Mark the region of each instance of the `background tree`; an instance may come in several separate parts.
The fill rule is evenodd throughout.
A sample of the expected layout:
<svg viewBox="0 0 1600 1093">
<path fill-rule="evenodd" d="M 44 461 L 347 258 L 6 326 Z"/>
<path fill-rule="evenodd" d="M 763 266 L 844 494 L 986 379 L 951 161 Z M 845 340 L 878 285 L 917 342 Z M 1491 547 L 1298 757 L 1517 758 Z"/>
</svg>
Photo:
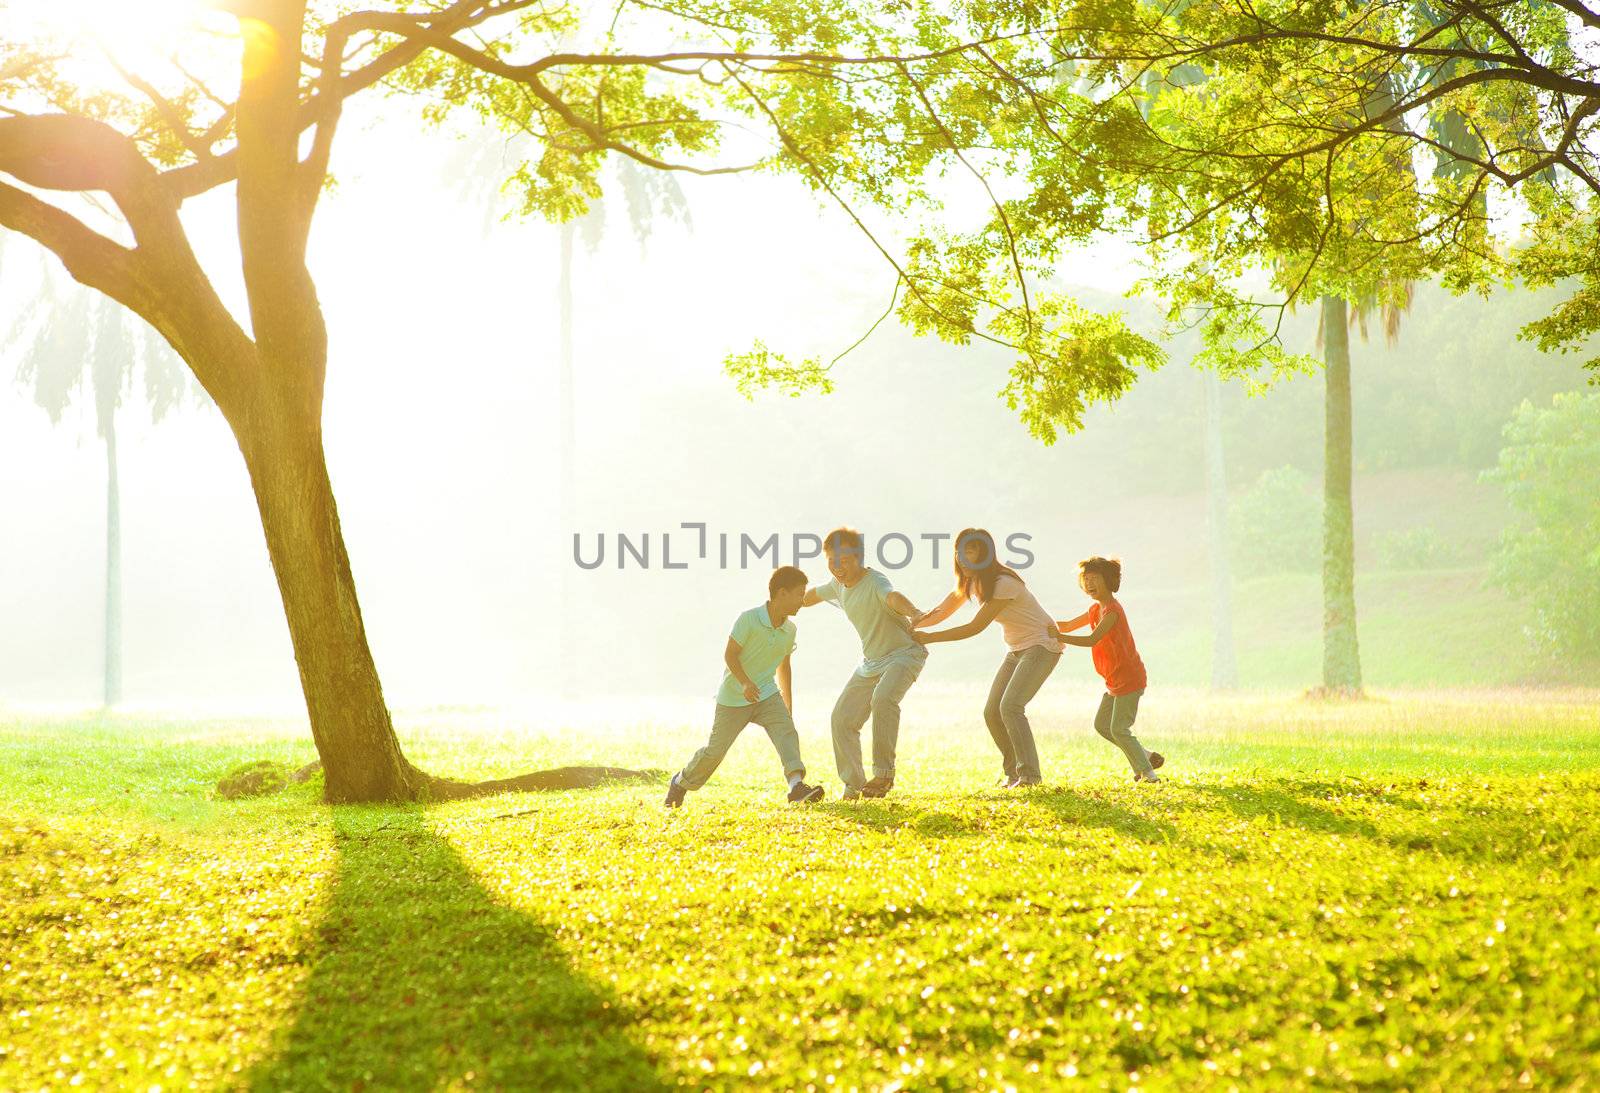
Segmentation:
<svg viewBox="0 0 1600 1093">
<path fill-rule="evenodd" d="M 653 170 L 719 174 L 762 169 L 794 171 L 866 230 L 902 284 L 910 324 L 960 341 L 982 336 L 1013 347 L 1019 357 L 1008 395 L 1033 422 L 1074 421 L 1086 400 L 1113 397 L 1161 353 L 1114 318 L 1085 315 L 1068 300 L 1032 299 L 1022 276 L 1023 245 L 1012 236 L 1019 304 L 1007 303 L 1003 283 L 950 284 L 912 252 L 900 259 L 872 233 L 857 205 L 921 214 L 937 208 L 930 184 L 942 167 L 972 167 L 963 150 L 991 143 L 986 121 L 965 101 L 964 58 L 983 54 L 992 29 L 926 11 L 900 17 L 836 2 L 629 7 L 582 52 L 558 46 L 582 38 L 570 12 L 520 0 L 461 0 L 433 5 L 387 4 L 360 10 L 288 0 L 214 0 L 238 42 L 235 58 L 220 53 L 216 31 L 167 43 L 166 60 L 148 72 L 107 64 L 90 74 L 69 44 L 70 25 L 7 40 L 0 66 L 0 169 L 0 226 L 28 235 L 54 253 L 74 277 L 145 318 L 176 350 L 229 423 L 247 467 L 284 608 L 312 728 L 331 800 L 387 800 L 511 789 L 515 781 L 468 786 L 419 772 L 402 755 L 373 663 L 324 457 L 321 409 L 330 346 L 306 254 L 345 102 L 383 84 L 421 96 L 431 117 L 466 108 L 536 138 L 536 152 L 511 175 L 528 209 L 562 221 L 578 215 L 600 194 L 600 163 L 612 152 Z M 194 251 L 179 212 L 184 200 L 230 184 L 234 188 L 247 315 L 229 311 Z M 759 350 L 730 364 L 765 375 L 814 376 L 822 367 Z M 39 191 L 109 194 L 116 216 L 79 213 L 39 196 Z M 729 151 L 722 134 L 734 122 L 763 134 L 764 149 Z"/>
<path fill-rule="evenodd" d="M 55 276 L 38 276 L 39 289 L 5 341 L 21 351 L 17 380 L 30 388 L 34 401 L 58 424 L 77 392 L 86 390 L 94 411 L 96 433 L 103 443 L 106 464 L 102 682 L 102 703 L 109 708 L 122 701 L 121 505 L 117 413 L 125 399 L 133 393 L 135 371 L 142 372 L 142 396 L 156 424 L 194 390 L 182 365 L 150 328 L 104 298 L 82 289 L 62 289 Z"/>
</svg>

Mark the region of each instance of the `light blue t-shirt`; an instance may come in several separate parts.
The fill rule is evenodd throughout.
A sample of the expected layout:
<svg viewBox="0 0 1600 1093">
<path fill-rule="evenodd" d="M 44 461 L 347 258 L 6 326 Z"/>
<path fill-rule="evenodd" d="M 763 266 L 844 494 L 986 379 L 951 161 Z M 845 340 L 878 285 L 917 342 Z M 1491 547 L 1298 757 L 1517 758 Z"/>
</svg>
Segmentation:
<svg viewBox="0 0 1600 1093">
<path fill-rule="evenodd" d="M 868 676 L 878 674 L 891 658 L 907 655 L 926 657 L 926 649 L 912 638 L 908 620 L 891 609 L 886 601 L 893 588 L 888 578 L 876 569 L 867 568 L 854 586 L 848 588 L 836 579 L 814 589 L 819 599 L 833 602 L 843 610 L 861 638 L 864 660 L 857 673 Z"/>
<path fill-rule="evenodd" d="M 796 646 L 797 627 L 792 619 L 786 619 L 780 627 L 773 627 L 765 602 L 742 613 L 737 619 L 729 636 L 740 648 L 740 666 L 758 689 L 759 702 L 779 693 L 774 673 Z M 751 704 L 745 697 L 741 686 L 730 671 L 725 671 L 716 699 L 718 704 L 728 706 L 745 706 Z"/>
</svg>

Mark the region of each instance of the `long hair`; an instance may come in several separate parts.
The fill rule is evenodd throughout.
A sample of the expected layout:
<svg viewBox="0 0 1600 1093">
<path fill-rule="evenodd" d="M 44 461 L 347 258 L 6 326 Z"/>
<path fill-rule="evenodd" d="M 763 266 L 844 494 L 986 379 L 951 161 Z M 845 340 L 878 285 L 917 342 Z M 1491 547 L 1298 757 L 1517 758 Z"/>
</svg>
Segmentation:
<svg viewBox="0 0 1600 1093">
<path fill-rule="evenodd" d="M 965 599 L 970 600 L 976 598 L 980 604 L 986 603 L 992 598 L 997 580 L 1002 575 L 1008 575 L 1021 580 L 1017 573 L 1009 567 L 1000 564 L 994 539 L 988 531 L 980 528 L 966 528 L 958 534 L 955 541 L 954 566 L 958 590 Z M 976 567 L 968 568 L 964 558 L 963 545 L 970 541 L 980 542 L 984 548 L 984 555 Z"/>
</svg>

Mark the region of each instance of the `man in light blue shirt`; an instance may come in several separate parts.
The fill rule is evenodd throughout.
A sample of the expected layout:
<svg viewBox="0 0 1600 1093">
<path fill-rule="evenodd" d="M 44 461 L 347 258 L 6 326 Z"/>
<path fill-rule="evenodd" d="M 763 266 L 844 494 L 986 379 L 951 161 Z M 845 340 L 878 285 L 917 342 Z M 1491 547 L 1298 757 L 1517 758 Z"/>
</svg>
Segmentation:
<svg viewBox="0 0 1600 1093">
<path fill-rule="evenodd" d="M 823 544 L 833 580 L 806 592 L 802 607 L 828 601 L 841 608 L 862 639 L 863 659 L 838 699 L 832 715 L 832 735 L 837 768 L 844 786 L 844 799 L 884 797 L 893 786 L 901 701 L 927 661 L 927 649 L 912 638 L 908 622 L 922 614 L 905 596 L 894 590 L 886 575 L 863 565 L 864 541 L 860 532 L 843 526 L 829 533 Z M 868 780 L 863 769 L 860 733 L 870 714 L 873 724 L 873 778 Z"/>
<path fill-rule="evenodd" d="M 775 571 L 770 579 L 768 601 L 740 614 L 733 627 L 723 656 L 726 669 L 719 691 L 710 739 L 672 779 L 665 800 L 666 808 L 680 807 L 688 791 L 701 788 L 726 755 L 735 739 L 751 721 L 762 725 L 777 750 L 789 785 L 788 801 L 809 803 L 821 799 L 824 789 L 806 784 L 797 733 L 792 716 L 792 670 L 790 657 L 795 647 L 797 628 L 791 617 L 797 612 L 806 593 L 807 578 L 800 569 L 788 565 Z"/>
</svg>

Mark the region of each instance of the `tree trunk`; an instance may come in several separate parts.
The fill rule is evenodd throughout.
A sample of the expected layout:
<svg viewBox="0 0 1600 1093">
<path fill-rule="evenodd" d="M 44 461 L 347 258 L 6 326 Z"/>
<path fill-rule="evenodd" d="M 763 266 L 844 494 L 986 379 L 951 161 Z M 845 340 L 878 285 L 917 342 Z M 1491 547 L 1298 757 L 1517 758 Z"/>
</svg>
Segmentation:
<svg viewBox="0 0 1600 1093">
<path fill-rule="evenodd" d="M 1207 515 L 1208 549 L 1211 578 L 1213 631 L 1212 642 L 1211 684 L 1214 689 L 1231 689 L 1238 686 L 1238 678 L 1231 607 L 1232 586 L 1227 523 L 1228 490 L 1221 416 L 1221 384 L 1215 372 L 1203 372 L 1206 418 L 1205 457 L 1207 485 Z"/>
<path fill-rule="evenodd" d="M 314 423 L 299 429 L 277 424 L 241 441 L 286 616 L 314 739 L 325 773 L 325 796 L 331 803 L 415 800 L 425 779 L 406 762 L 396 738 L 367 639 L 326 465 L 319 427 Z"/>
<path fill-rule="evenodd" d="M 1322 297 L 1322 321 L 1325 357 L 1325 384 L 1324 546 L 1323 573 L 1324 623 L 1323 689 L 1330 694 L 1358 694 L 1362 686 L 1358 641 L 1354 581 L 1354 549 L 1352 487 L 1352 402 L 1346 301 L 1338 297 Z"/>
<path fill-rule="evenodd" d="M 118 704 L 122 695 L 122 614 L 120 520 L 120 497 L 117 441 L 114 414 L 106 415 L 104 423 L 104 440 L 107 466 L 106 495 L 106 558 L 104 616 L 103 695 L 104 707 L 111 708 Z"/>
<path fill-rule="evenodd" d="M 565 545 L 567 537 L 577 532 L 575 517 L 575 375 L 573 341 L 573 276 L 576 224 L 569 219 L 560 228 L 559 341 L 558 381 L 560 460 L 559 508 L 561 533 L 558 541 Z M 574 610 L 572 567 L 563 561 L 559 569 L 559 643 L 560 683 L 564 697 L 571 697 L 573 681 L 577 678 L 572 625 Z"/>
</svg>

